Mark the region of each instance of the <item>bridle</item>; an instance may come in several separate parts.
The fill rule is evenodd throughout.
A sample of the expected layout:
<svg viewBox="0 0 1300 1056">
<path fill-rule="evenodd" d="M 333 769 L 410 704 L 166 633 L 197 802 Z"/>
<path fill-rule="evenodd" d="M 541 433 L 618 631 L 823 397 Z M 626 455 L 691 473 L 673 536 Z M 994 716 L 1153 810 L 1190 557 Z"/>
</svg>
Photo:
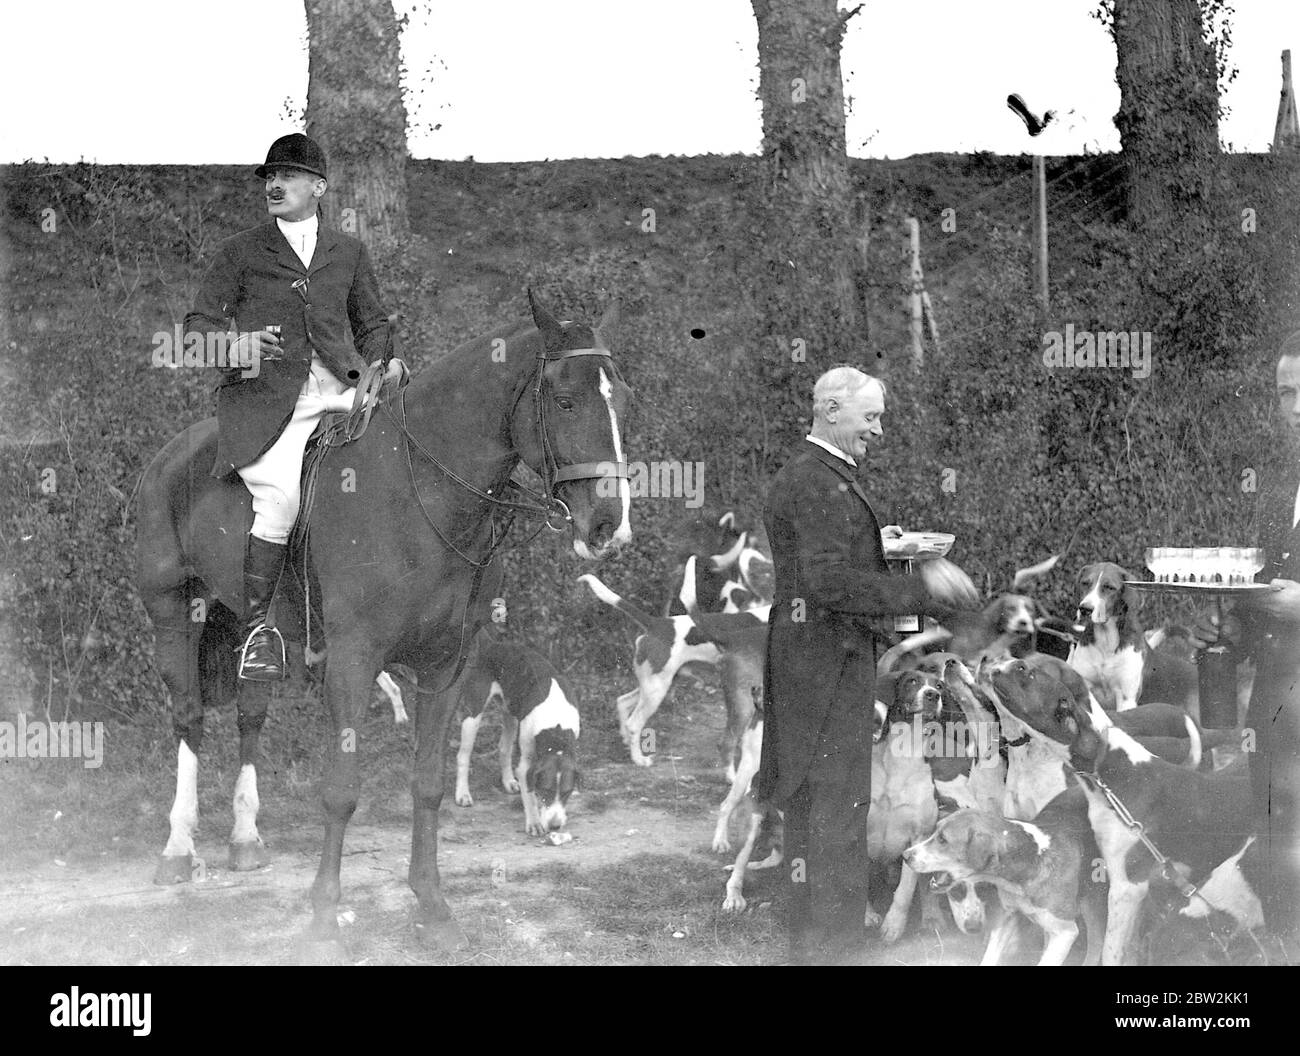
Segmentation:
<svg viewBox="0 0 1300 1056">
<path fill-rule="evenodd" d="M 609 360 L 613 369 L 612 353 L 606 348 L 586 347 L 561 351 L 549 356 L 544 350 L 538 354 L 532 386 L 536 428 L 542 450 L 542 476 L 545 489 L 546 525 L 558 533 L 573 522 L 568 506 L 553 493 L 556 486 L 572 480 L 605 479 L 626 480 L 628 476 L 627 463 L 609 461 L 573 463 L 561 466 L 552 449 L 547 426 L 545 402 L 541 393 L 546 363 L 587 356 L 601 356 Z M 559 527 L 552 523 L 552 518 L 557 511 L 562 514 L 562 521 Z M 511 418 L 522 394 L 522 390 L 512 405 Z"/>
<path fill-rule="evenodd" d="M 555 493 L 556 486 L 572 480 L 599 479 L 627 480 L 627 463 L 608 461 L 559 464 L 550 441 L 543 389 L 544 373 L 546 364 L 583 356 L 603 356 L 613 364 L 611 352 L 606 348 L 588 347 L 564 350 L 548 354 L 544 347 L 536 356 L 536 366 L 516 392 L 507 418 L 513 420 L 525 392 L 531 388 L 534 408 L 533 421 L 541 450 L 543 493 L 538 493 L 512 478 L 506 484 L 534 501 L 521 502 L 504 499 L 478 487 L 458 474 L 418 441 L 408 429 L 404 388 L 397 399 L 400 417 L 385 403 L 385 410 L 405 440 L 408 479 L 418 507 L 425 520 L 448 549 L 475 568 L 485 568 L 496 554 L 507 548 L 502 546 L 514 514 L 520 511 L 541 514 L 545 519 L 532 534 L 512 545 L 517 547 L 536 537 L 544 526 L 559 533 L 572 524 L 572 515 L 567 505 Z M 484 556 L 477 559 L 467 554 L 449 539 L 429 513 L 420 494 L 411 456 L 412 449 L 439 469 L 446 477 L 483 501 L 511 511 L 511 517 L 499 534 L 493 520 L 492 537 Z"/>
</svg>

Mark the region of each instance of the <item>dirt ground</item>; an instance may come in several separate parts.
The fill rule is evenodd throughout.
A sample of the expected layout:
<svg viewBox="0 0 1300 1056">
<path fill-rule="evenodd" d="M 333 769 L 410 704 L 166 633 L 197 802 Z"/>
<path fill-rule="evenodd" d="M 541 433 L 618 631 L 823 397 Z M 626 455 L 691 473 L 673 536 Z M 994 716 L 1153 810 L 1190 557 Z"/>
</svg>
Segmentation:
<svg viewBox="0 0 1300 1056">
<path fill-rule="evenodd" d="M 710 850 L 715 812 L 727 789 L 713 748 L 724 722 L 721 697 L 707 674 L 704 685 L 682 685 L 655 719 L 660 749 L 655 766 L 643 770 L 628 762 L 608 703 L 584 699 L 582 788 L 571 803 L 568 844 L 557 848 L 524 834 L 520 800 L 497 787 L 493 730 L 485 722 L 471 777 L 474 807 L 456 807 L 448 789 L 441 815 L 440 867 L 446 896 L 472 944 L 452 961 L 473 964 L 777 964 L 785 958 L 785 935 L 779 921 L 779 876 L 754 873 L 747 887 L 751 910 L 737 916 L 720 910 L 729 857 Z M 0 962 L 15 964 L 293 964 L 310 914 L 308 893 L 315 872 L 321 829 L 309 780 L 303 774 L 263 775 L 260 825 L 270 856 L 264 868 L 239 874 L 225 869 L 233 773 L 233 716 L 211 718 L 201 765 L 200 880 L 164 888 L 151 884 L 155 855 L 165 840 L 170 784 L 170 748 L 164 736 L 139 772 L 112 773 L 113 752 L 101 772 L 75 770 L 59 775 L 8 772 L 9 792 L 22 780 L 25 800 L 0 814 Z M 346 840 L 340 918 L 349 961 L 356 964 L 449 963 L 415 942 L 409 925 L 414 899 L 406 885 L 410 835 L 409 795 L 401 791 L 405 776 L 395 771 L 385 787 L 368 786 Z M 954 932 L 912 935 L 879 953 L 885 963 L 975 963 L 980 942 Z M 404 738 L 377 701 L 370 722 L 386 739 Z"/>
<path fill-rule="evenodd" d="M 471 779 L 474 807 L 456 807 L 449 787 L 441 815 L 440 866 L 445 894 L 471 946 L 450 959 L 418 945 L 409 926 L 415 899 L 406 886 L 411 799 L 405 790 L 409 727 L 394 728 L 384 702 L 377 700 L 361 736 L 375 741 L 361 804 L 346 837 L 340 917 L 347 958 L 353 964 L 779 964 L 786 958 L 779 870 L 752 874 L 745 890 L 751 908 L 739 915 L 720 910 L 729 856 L 709 848 L 717 807 L 727 791 L 714 746 L 724 724 L 722 697 L 708 674 L 702 684 L 682 684 L 654 720 L 660 750 L 653 768 L 634 767 L 619 740 L 609 690 L 585 689 L 582 785 L 570 808 L 571 843 L 556 848 L 524 834 L 520 799 L 498 788 L 491 722 L 480 733 Z M 318 744 L 292 746 L 305 762 L 262 772 L 261 830 L 270 855 L 264 868 L 238 874 L 224 868 L 235 771 L 233 716 L 216 715 L 209 723 L 211 750 L 201 756 L 199 855 L 205 860 L 200 880 L 166 888 L 151 884 L 155 856 L 165 841 L 172 775 L 169 737 L 159 730 L 147 755 L 115 768 L 109 751 L 102 771 L 0 768 L 0 964 L 294 964 L 310 914 L 308 895 L 319 852 L 321 828 L 311 778 L 319 772 Z M 878 965 L 975 965 L 983 937 L 921 925 L 917 905 L 909 932 L 895 945 L 867 941 L 859 962 Z M 285 737 L 302 737 L 288 719 L 269 731 L 270 755 L 287 751 Z M 732 819 L 734 840 L 746 818 Z"/>
</svg>

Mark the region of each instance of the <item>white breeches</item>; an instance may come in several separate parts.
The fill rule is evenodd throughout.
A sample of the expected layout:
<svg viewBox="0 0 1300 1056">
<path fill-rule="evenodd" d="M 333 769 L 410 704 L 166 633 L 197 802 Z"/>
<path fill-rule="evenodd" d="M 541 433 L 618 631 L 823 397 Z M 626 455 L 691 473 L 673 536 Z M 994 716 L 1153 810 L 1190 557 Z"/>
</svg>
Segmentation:
<svg viewBox="0 0 1300 1056">
<path fill-rule="evenodd" d="M 356 389 L 345 388 L 317 357 L 313 357 L 311 371 L 297 399 L 292 417 L 272 446 L 257 460 L 237 470 L 251 494 L 254 516 L 250 534 L 271 543 L 287 543 L 299 510 L 302 461 L 306 444 L 323 414 L 329 411 L 347 411 L 351 408 Z"/>
</svg>

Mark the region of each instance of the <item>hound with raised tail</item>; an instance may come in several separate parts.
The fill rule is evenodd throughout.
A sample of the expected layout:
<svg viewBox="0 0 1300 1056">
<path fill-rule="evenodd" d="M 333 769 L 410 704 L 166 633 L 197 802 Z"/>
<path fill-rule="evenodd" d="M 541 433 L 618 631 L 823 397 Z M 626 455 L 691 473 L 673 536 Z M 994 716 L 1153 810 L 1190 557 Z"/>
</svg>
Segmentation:
<svg viewBox="0 0 1300 1056">
<path fill-rule="evenodd" d="M 1061 636 L 1067 623 L 1046 613 L 1032 595 L 1021 593 L 1031 583 L 1053 571 L 1060 559 L 1060 555 L 1054 555 L 1039 563 L 1016 571 L 1010 592 L 999 594 L 978 612 L 956 611 L 942 620 L 944 628 L 952 633 L 946 648 L 976 669 L 985 660 L 996 660 L 1011 656 L 1022 658 L 1033 653 L 1044 652 L 1065 658 L 1069 647 Z"/>
<path fill-rule="evenodd" d="M 613 591 L 593 574 L 578 577 L 600 600 L 628 616 L 646 632 L 637 637 L 634 648 L 634 666 L 638 687 L 617 698 L 621 734 L 635 764 L 648 767 L 654 761 L 644 750 L 642 734 L 648 721 L 662 703 L 678 671 L 687 663 L 695 661 L 718 665 L 724 652 L 714 640 L 757 629 L 765 630 L 765 621 L 753 613 L 681 615 L 670 617 L 655 617 L 645 612 Z M 730 780 L 735 774 L 734 746 L 724 746 L 722 762 Z M 749 717 L 747 711 L 734 727 L 737 739 Z"/>
<path fill-rule="evenodd" d="M 693 530 L 694 540 L 678 551 L 677 562 L 669 578 L 668 591 L 661 615 L 669 617 L 687 612 L 686 591 L 706 599 L 705 608 L 715 611 L 728 583 L 740 579 L 739 558 L 748 546 L 748 533 L 738 528 L 734 512 L 728 511 L 720 519 L 715 527 Z"/>
</svg>

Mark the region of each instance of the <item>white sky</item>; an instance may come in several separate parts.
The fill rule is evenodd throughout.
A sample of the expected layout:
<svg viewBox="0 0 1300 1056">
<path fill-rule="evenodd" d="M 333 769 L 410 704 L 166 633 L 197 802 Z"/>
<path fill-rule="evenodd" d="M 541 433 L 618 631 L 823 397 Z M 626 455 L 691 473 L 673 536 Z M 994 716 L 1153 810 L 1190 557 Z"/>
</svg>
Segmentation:
<svg viewBox="0 0 1300 1056">
<path fill-rule="evenodd" d="M 441 130 L 410 135 L 413 156 L 491 161 L 660 154 L 755 153 L 762 139 L 757 84 L 757 32 L 748 0 L 397 0 L 398 11 L 415 10 L 402 44 L 416 92 L 415 125 L 441 123 Z M 285 100 L 302 107 L 307 87 L 306 24 L 301 0 L 164 0 L 9 2 L 0 16 L 0 161 L 85 159 L 105 163 L 257 163 L 275 137 L 296 129 Z M 933 151 L 1017 153 L 1033 148 L 1052 155 L 1118 149 L 1113 44 L 1089 14 L 1095 0 L 869 0 L 850 24 L 842 57 L 846 93 L 853 101 L 847 124 L 850 155 L 894 158 Z M 1231 110 L 1220 135 L 1236 150 L 1263 151 L 1271 142 L 1281 82 L 1279 51 L 1292 46 L 1300 64 L 1300 4 L 1275 0 L 1237 0 L 1231 59 L 1240 71 L 1224 100 Z M 1033 110 L 1056 109 L 1061 121 L 1033 141 L 1004 104 L 1011 91 L 1020 92 Z"/>
</svg>

